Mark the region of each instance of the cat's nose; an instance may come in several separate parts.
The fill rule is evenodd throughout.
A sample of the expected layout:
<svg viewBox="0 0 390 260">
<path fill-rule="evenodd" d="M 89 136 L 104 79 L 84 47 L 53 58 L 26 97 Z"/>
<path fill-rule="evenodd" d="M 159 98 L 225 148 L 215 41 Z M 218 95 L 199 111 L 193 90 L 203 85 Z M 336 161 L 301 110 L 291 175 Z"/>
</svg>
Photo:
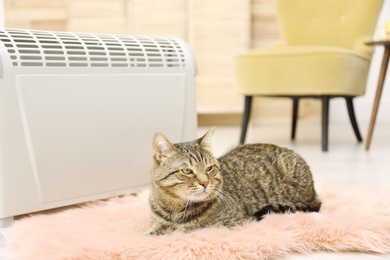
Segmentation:
<svg viewBox="0 0 390 260">
<path fill-rule="evenodd" d="M 203 182 L 199 182 L 201 183 L 199 184 L 205 188 L 208 186 L 209 182 L 207 181 Z"/>
</svg>

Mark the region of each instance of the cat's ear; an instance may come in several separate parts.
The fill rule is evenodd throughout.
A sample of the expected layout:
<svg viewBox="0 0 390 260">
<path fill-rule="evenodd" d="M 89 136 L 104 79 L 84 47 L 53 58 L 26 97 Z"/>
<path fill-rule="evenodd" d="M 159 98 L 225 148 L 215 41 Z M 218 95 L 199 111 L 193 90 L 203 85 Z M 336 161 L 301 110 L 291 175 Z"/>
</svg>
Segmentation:
<svg viewBox="0 0 390 260">
<path fill-rule="evenodd" d="M 204 148 L 211 152 L 212 150 L 212 144 L 214 136 L 214 134 L 216 127 L 214 126 L 212 127 L 211 127 L 205 135 L 199 139 L 198 140 L 199 144 Z"/>
<path fill-rule="evenodd" d="M 160 160 L 176 152 L 176 147 L 163 135 L 159 133 L 156 133 L 155 138 L 154 136 L 153 146 L 155 154 L 154 157 L 157 161 L 162 161 Z"/>
</svg>

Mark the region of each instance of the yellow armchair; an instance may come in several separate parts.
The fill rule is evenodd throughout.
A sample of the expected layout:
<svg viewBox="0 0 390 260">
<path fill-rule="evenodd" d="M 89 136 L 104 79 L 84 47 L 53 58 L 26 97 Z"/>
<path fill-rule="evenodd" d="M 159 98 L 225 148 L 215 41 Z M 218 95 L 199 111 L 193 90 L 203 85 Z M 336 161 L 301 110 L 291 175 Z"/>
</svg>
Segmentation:
<svg viewBox="0 0 390 260">
<path fill-rule="evenodd" d="M 245 97 L 245 103 L 240 143 L 244 143 L 251 110 L 251 105 L 253 96 L 286 97 L 293 98 L 293 113 L 291 139 L 295 139 L 296 128 L 299 100 L 303 98 L 320 98 L 322 102 L 322 151 L 328 151 L 328 134 L 329 102 L 331 98 L 338 97 L 345 98 L 349 115 L 354 132 L 359 142 L 362 141 L 356 120 L 353 104 L 353 98 L 364 94 L 373 49 L 363 43 L 371 39 L 382 4 L 384 0 L 276 0 L 279 22 L 284 42 L 280 45 L 268 48 L 251 50 L 236 57 L 235 61 L 239 90 Z"/>
</svg>

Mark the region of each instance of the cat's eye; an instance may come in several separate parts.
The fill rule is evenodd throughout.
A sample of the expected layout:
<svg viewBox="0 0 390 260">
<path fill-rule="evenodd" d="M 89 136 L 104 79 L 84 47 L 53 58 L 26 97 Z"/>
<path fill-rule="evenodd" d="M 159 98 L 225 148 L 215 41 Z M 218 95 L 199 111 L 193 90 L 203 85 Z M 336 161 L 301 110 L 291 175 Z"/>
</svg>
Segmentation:
<svg viewBox="0 0 390 260">
<path fill-rule="evenodd" d="M 213 168 L 213 166 L 209 166 L 205 168 L 206 172 L 210 172 Z"/>
<path fill-rule="evenodd" d="M 187 168 L 186 169 L 182 169 L 182 172 L 185 174 L 191 174 L 192 172 L 192 170 Z"/>
</svg>

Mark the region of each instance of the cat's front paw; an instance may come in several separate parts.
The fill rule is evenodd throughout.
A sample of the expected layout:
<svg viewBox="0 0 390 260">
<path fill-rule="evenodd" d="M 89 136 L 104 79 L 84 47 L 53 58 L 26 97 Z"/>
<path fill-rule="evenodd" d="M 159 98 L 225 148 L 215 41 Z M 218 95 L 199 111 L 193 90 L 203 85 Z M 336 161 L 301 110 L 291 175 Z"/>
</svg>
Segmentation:
<svg viewBox="0 0 390 260">
<path fill-rule="evenodd" d="M 145 232 L 144 231 L 144 235 L 160 235 L 157 231 L 150 229 Z"/>
<path fill-rule="evenodd" d="M 177 228 L 176 231 L 182 233 L 189 233 L 197 229 L 198 228 L 185 226 L 181 226 Z"/>
<path fill-rule="evenodd" d="M 170 233 L 170 231 L 172 231 L 169 227 L 157 225 L 153 225 L 152 227 L 147 230 L 144 234 L 145 235 L 156 235 L 154 236 L 162 235 Z"/>
</svg>

